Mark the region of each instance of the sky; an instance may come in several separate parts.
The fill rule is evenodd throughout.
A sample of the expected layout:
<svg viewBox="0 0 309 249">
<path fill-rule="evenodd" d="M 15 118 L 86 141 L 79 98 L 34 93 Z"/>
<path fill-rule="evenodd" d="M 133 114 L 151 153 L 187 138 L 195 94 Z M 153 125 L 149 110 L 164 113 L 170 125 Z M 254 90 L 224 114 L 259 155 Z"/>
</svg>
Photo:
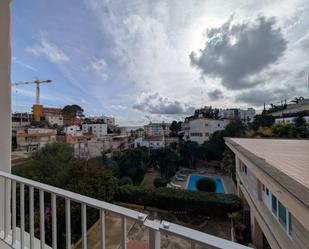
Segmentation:
<svg viewBox="0 0 309 249">
<path fill-rule="evenodd" d="M 246 0 L 241 1 L 199 0 L 129 0 L 26 0 L 14 0 L 12 4 L 12 82 L 19 82 L 51 79 L 52 84 L 41 84 L 41 105 L 53 107 L 62 107 L 69 104 L 80 104 L 88 115 L 110 115 L 115 117 L 118 124 L 127 126 L 142 125 L 149 122 L 179 120 L 193 113 L 194 109 L 204 106 L 223 108 L 235 107 L 242 108 L 253 107 L 260 111 L 264 104 L 278 104 L 281 100 L 290 99 L 296 96 L 308 97 L 309 51 L 309 7 L 308 0 Z M 35 85 L 25 85 L 12 87 L 13 111 L 30 111 L 35 101 Z"/>
</svg>

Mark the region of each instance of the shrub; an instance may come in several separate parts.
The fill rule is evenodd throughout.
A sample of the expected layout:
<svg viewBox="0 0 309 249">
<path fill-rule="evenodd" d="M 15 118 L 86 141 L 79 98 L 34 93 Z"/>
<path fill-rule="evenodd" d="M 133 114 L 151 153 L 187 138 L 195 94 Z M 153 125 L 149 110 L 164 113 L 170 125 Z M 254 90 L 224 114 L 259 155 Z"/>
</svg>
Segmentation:
<svg viewBox="0 0 309 249">
<path fill-rule="evenodd" d="M 215 192 L 216 190 L 216 185 L 214 181 L 212 180 L 214 179 L 208 178 L 201 178 L 203 179 L 199 179 L 196 183 L 196 187 L 199 191 L 210 192 Z"/>
<path fill-rule="evenodd" d="M 161 177 L 156 177 L 158 178 L 155 178 L 153 183 L 156 188 L 162 187 L 166 187 L 166 185 L 167 185 L 169 181 L 165 178 Z"/>
<path fill-rule="evenodd" d="M 123 186 L 118 188 L 114 197 L 115 201 L 154 207 L 165 210 L 179 212 L 185 212 L 188 214 L 221 217 L 227 217 L 228 213 L 231 213 L 240 210 L 241 206 L 239 198 L 232 194 L 224 194 L 201 192 L 194 192 L 180 189 L 164 188 L 158 188 L 154 189 L 137 187 L 138 186 Z"/>
<path fill-rule="evenodd" d="M 133 185 L 133 182 L 131 178 L 126 176 L 125 176 L 121 178 L 118 183 L 120 186 L 125 185 Z"/>
</svg>

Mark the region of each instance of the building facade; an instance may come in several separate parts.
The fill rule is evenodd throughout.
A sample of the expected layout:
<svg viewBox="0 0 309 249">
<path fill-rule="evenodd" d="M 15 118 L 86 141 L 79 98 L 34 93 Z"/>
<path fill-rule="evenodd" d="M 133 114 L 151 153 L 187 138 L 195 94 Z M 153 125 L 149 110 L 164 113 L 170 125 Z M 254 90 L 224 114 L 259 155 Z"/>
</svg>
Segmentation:
<svg viewBox="0 0 309 249">
<path fill-rule="evenodd" d="M 106 123 L 97 121 L 98 122 L 89 122 L 82 124 L 82 131 L 85 133 L 91 133 L 95 135 L 98 139 L 100 139 L 107 135 L 107 125 Z"/>
<path fill-rule="evenodd" d="M 33 114 L 27 113 L 13 113 L 12 116 L 12 128 L 15 132 L 16 129 L 22 129 L 30 126 L 31 122 L 33 119 Z"/>
<path fill-rule="evenodd" d="M 149 123 L 146 127 L 144 126 L 145 135 L 150 136 L 168 136 L 170 132 L 170 123 L 167 123 L 164 122 L 160 123 Z"/>
<path fill-rule="evenodd" d="M 256 114 L 256 110 L 253 108 L 249 108 L 246 110 L 235 108 L 231 108 L 229 109 L 220 109 L 218 115 L 220 118 L 232 120 L 240 120 L 243 122 L 248 123 L 253 121 Z"/>
<path fill-rule="evenodd" d="M 309 149 L 309 140 L 260 139 L 254 139 L 226 138 L 226 145 L 234 152 L 235 156 L 237 187 L 237 193 L 243 202 L 244 210 L 244 222 L 249 229 L 252 241 L 257 249 L 269 248 L 276 249 L 302 249 L 309 248 Z"/>
<path fill-rule="evenodd" d="M 295 120 L 296 116 L 291 117 L 291 116 L 289 117 L 279 117 L 275 118 L 275 123 L 278 124 L 293 124 L 294 122 L 294 118 Z M 308 125 L 309 123 L 309 115 L 307 116 L 303 116 L 303 117 Z"/>
<path fill-rule="evenodd" d="M 67 135 L 76 135 L 80 134 L 81 136 L 82 132 L 81 127 L 78 125 L 70 125 L 72 126 L 67 126 L 63 128 L 63 132 Z"/>
<path fill-rule="evenodd" d="M 51 129 L 37 128 L 29 129 L 31 128 L 24 130 L 17 130 L 16 133 L 16 138 L 17 148 L 29 151 L 35 150 L 42 147 L 46 145 L 47 143 L 56 141 L 57 130 Z"/>
<path fill-rule="evenodd" d="M 211 119 L 205 118 L 194 118 L 196 119 L 186 120 L 183 125 L 184 133 L 184 139 L 187 141 L 191 141 L 196 142 L 200 144 L 202 144 L 206 141 L 208 141 L 210 137 L 213 133 L 217 131 L 224 130 L 226 126 L 230 121 L 228 120 Z"/>
</svg>

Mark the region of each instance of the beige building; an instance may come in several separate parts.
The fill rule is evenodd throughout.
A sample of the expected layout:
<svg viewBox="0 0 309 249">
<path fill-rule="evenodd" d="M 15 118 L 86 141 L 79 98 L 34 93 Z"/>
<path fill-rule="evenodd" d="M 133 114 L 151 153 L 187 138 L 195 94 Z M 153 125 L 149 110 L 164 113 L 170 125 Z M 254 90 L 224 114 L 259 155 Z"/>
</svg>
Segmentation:
<svg viewBox="0 0 309 249">
<path fill-rule="evenodd" d="M 17 147 L 20 149 L 24 149 L 28 151 L 31 151 L 41 147 L 45 146 L 46 143 L 56 141 L 57 130 L 51 129 L 38 128 L 30 129 L 30 128 L 26 130 L 17 130 L 16 133 L 16 137 Z"/>
<path fill-rule="evenodd" d="M 275 139 L 257 139 L 235 138 L 226 138 L 226 144 L 235 154 L 237 186 L 237 192 L 242 200 L 244 207 L 244 221 L 250 229 L 252 241 L 257 249 L 267 248 L 278 249 L 302 249 L 309 248 L 309 140 Z"/>
</svg>

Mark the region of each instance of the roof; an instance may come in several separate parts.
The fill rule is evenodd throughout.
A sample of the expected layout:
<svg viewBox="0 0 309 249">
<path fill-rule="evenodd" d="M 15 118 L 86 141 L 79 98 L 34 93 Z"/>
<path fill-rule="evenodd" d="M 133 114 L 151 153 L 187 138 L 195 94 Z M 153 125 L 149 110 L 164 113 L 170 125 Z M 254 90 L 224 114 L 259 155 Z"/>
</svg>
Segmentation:
<svg viewBox="0 0 309 249">
<path fill-rule="evenodd" d="M 226 138 L 226 142 L 231 145 L 248 159 L 255 165 L 265 172 L 286 189 L 293 195 L 307 206 L 309 207 L 309 140 L 291 139 L 266 139 L 232 138 Z"/>
</svg>

